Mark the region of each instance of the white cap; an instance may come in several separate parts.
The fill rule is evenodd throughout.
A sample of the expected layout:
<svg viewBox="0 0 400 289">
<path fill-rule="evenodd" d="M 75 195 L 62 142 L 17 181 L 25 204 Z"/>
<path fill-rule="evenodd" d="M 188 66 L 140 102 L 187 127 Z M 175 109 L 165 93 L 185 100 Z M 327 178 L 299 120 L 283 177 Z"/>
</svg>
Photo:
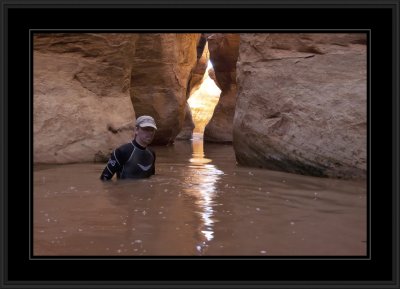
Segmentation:
<svg viewBox="0 0 400 289">
<path fill-rule="evenodd" d="M 151 116 L 150 116 L 145 115 L 138 117 L 136 121 L 136 126 L 145 127 L 153 127 L 154 129 L 158 129 L 157 128 L 156 124 L 154 120 Z"/>
</svg>

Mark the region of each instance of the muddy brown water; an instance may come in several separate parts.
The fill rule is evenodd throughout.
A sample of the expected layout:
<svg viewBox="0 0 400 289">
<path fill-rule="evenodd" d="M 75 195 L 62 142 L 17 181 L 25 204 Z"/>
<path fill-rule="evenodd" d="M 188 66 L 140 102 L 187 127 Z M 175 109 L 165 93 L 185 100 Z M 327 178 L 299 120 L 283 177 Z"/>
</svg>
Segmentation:
<svg viewBox="0 0 400 289">
<path fill-rule="evenodd" d="M 61 165 L 35 165 L 34 170 L 33 213 L 33 256 L 266 256 L 365 256 L 367 252 L 367 195 L 366 182 L 312 177 L 247 167 L 237 166 L 232 145 L 204 144 L 200 138 L 192 141 L 179 141 L 168 147 L 153 147 L 157 154 L 156 175 L 148 179 L 101 182 L 98 177 L 106 164 L 92 163 Z"/>
</svg>

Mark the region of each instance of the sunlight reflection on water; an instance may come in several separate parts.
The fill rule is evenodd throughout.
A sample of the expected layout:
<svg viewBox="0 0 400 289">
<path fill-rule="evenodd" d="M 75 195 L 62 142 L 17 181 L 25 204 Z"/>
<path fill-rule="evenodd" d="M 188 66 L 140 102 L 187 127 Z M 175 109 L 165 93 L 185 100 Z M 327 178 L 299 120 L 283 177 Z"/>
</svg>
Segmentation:
<svg viewBox="0 0 400 289">
<path fill-rule="evenodd" d="M 105 164 L 93 163 L 61 165 L 35 165 L 34 171 L 33 212 L 34 255 L 119 256 L 261 256 L 278 256 L 365 255 L 367 235 L 367 193 L 365 181 L 348 181 L 305 176 L 236 165 L 233 146 L 208 143 L 203 144 L 202 140 L 196 137 L 191 141 L 176 142 L 173 146 L 154 147 L 157 154 L 156 175 L 148 179 L 101 182 L 99 176 Z"/>
<path fill-rule="evenodd" d="M 216 220 L 213 218 L 214 212 L 213 208 L 216 204 L 214 201 L 217 193 L 215 184 L 220 178 L 219 176 L 224 174 L 224 172 L 218 169 L 213 165 L 209 163 L 213 160 L 204 158 L 203 140 L 197 138 L 192 141 L 193 157 L 189 160 L 192 165 L 189 165 L 187 173 L 189 177 L 187 180 L 187 186 L 185 186 L 185 192 L 193 196 L 197 199 L 195 202 L 199 209 L 198 214 L 200 214 L 203 223 L 201 226 L 200 230 L 207 241 L 211 241 L 214 237 L 213 225 Z M 202 252 L 207 245 L 207 242 L 204 241 L 197 246 L 197 251 Z"/>
</svg>

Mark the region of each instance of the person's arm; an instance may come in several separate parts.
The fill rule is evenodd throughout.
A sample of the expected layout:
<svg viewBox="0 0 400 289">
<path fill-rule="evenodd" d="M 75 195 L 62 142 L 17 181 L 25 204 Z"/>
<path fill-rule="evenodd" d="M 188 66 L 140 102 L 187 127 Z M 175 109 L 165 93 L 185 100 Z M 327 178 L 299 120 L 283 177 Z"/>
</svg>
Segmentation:
<svg viewBox="0 0 400 289">
<path fill-rule="evenodd" d="M 100 177 L 100 179 L 104 181 L 108 180 L 112 180 L 111 179 L 115 173 L 121 170 L 122 166 L 122 161 L 121 154 L 118 148 L 112 152 L 109 160 Z"/>
<path fill-rule="evenodd" d="M 153 155 L 154 159 L 153 161 L 153 165 L 151 174 L 154 175 L 155 175 L 155 167 L 156 155 L 154 151 L 152 150 L 150 150 Z"/>
</svg>

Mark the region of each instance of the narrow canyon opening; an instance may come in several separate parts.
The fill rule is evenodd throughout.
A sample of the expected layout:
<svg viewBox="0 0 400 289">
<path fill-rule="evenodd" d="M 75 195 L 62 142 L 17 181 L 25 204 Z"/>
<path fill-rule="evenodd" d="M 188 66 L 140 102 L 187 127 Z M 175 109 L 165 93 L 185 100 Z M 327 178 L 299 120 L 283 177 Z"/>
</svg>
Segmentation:
<svg viewBox="0 0 400 289">
<path fill-rule="evenodd" d="M 33 254 L 39 256 L 189 256 L 291 256 L 296 255 L 365 256 L 367 249 L 367 183 L 363 180 L 333 180 L 315 176 L 346 178 L 366 175 L 367 170 L 366 137 L 367 125 L 367 35 L 334 33 L 190 33 L 41 33 L 34 36 L 33 67 L 33 169 L 32 212 Z M 141 179 L 151 166 L 144 151 L 132 159 L 133 153 L 123 153 L 127 147 L 132 149 L 134 118 L 148 114 L 156 119 L 157 129 L 154 140 L 150 145 L 155 157 L 154 175 Z M 120 180 L 122 169 L 108 182 L 99 181 L 103 173 L 116 165 L 118 160 L 119 168 L 137 163 L 138 179 Z"/>
<path fill-rule="evenodd" d="M 188 100 L 188 103 L 191 110 L 193 122 L 194 122 L 195 126 L 193 130 L 193 137 L 199 138 L 203 138 L 204 131 L 206 126 L 210 120 L 213 114 L 215 107 L 218 103 L 221 91 L 210 76 L 210 71 L 212 71 L 212 64 L 210 60 L 208 60 L 208 65 L 203 77 L 202 82 L 198 89 L 192 93 Z"/>
</svg>

